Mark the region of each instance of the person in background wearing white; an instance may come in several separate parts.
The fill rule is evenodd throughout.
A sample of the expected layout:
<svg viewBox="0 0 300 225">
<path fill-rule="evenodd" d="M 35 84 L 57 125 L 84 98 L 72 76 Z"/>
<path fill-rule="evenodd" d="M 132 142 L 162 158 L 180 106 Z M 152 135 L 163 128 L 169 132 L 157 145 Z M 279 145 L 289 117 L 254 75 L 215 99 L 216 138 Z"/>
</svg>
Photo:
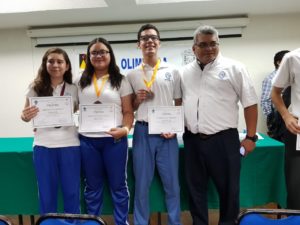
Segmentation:
<svg viewBox="0 0 300 225">
<path fill-rule="evenodd" d="M 292 209 L 300 209 L 300 180 L 299 176 L 300 166 L 300 153 L 299 148 L 296 143 L 297 141 L 297 137 L 300 133 L 299 116 L 300 118 L 300 48 L 297 49 L 286 54 L 283 59 L 275 77 L 274 78 L 273 83 L 272 94 L 271 94 L 273 103 L 281 115 L 285 123 L 287 130 L 285 134 L 285 171 L 287 190 L 287 208 Z M 288 109 L 284 103 L 282 96 L 282 90 L 288 86 L 291 86 L 291 103 Z"/>
<path fill-rule="evenodd" d="M 80 170 L 81 164 L 79 142 L 77 130 L 75 126 L 62 127 L 40 128 L 35 130 L 34 135 L 33 159 L 37 178 L 39 197 L 40 214 L 51 213 L 57 213 L 58 189 L 60 183 L 63 196 L 64 210 L 65 213 L 80 214 Z M 39 109 L 35 106 L 30 106 L 29 97 L 60 96 L 72 96 L 74 108 L 76 109 L 78 105 L 78 98 L 76 86 L 72 84 L 72 73 L 70 60 L 66 52 L 59 48 L 50 48 L 44 55 L 42 59 L 42 63 L 39 69 L 37 77 L 29 87 L 26 97 L 26 102 L 21 117 L 23 121 L 28 122 L 37 115 Z"/>
</svg>

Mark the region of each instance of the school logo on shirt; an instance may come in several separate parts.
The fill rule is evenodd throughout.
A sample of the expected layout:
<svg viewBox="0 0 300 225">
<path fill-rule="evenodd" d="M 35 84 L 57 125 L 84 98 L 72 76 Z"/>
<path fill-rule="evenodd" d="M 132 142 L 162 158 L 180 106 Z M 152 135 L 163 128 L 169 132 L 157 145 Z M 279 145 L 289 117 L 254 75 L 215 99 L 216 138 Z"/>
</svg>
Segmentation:
<svg viewBox="0 0 300 225">
<path fill-rule="evenodd" d="M 218 77 L 222 80 L 224 80 L 226 77 L 226 73 L 223 71 L 221 71 L 218 75 Z"/>
<path fill-rule="evenodd" d="M 171 81 L 172 76 L 171 73 L 167 72 L 166 74 L 165 72 L 165 80 L 170 81 Z"/>
</svg>

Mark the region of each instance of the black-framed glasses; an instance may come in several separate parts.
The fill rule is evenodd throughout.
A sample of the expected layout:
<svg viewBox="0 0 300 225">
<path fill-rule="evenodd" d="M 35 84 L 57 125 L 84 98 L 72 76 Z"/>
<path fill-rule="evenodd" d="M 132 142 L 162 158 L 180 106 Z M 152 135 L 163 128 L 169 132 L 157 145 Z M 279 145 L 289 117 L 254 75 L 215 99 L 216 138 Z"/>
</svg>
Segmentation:
<svg viewBox="0 0 300 225">
<path fill-rule="evenodd" d="M 110 51 L 104 50 L 100 50 L 98 51 L 94 51 L 90 52 L 90 54 L 93 58 L 94 57 L 101 56 L 99 57 L 105 56 L 110 53 Z"/>
<path fill-rule="evenodd" d="M 201 43 L 195 43 L 195 45 L 202 49 L 213 48 L 215 48 L 219 46 L 219 43 L 217 42 L 212 42 L 208 43 L 204 42 L 199 42 Z"/>
<path fill-rule="evenodd" d="M 152 41 L 156 41 L 160 39 L 159 38 L 157 35 L 143 35 L 145 36 L 140 36 L 140 41 L 144 41 L 145 42 L 150 40 L 151 38 Z"/>
</svg>

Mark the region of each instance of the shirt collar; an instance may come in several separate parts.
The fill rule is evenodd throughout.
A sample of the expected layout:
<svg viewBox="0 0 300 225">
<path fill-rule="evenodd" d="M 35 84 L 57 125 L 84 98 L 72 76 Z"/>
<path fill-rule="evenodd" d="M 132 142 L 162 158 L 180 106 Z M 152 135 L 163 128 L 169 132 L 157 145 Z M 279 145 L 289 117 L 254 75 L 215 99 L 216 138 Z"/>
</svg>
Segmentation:
<svg viewBox="0 0 300 225">
<path fill-rule="evenodd" d="M 161 61 L 158 69 L 164 68 L 168 67 L 168 63 L 167 63 L 160 58 L 159 58 Z M 141 65 L 143 65 L 143 67 L 148 69 L 152 69 L 155 67 L 149 66 L 151 65 L 144 63 L 143 60 Z"/>
</svg>

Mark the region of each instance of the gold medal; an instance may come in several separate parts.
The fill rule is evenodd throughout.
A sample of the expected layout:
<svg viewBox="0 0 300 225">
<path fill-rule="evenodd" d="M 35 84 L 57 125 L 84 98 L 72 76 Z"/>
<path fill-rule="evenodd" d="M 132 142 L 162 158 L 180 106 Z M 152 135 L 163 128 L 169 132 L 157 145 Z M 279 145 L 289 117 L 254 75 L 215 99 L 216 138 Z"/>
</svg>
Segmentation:
<svg viewBox="0 0 300 225">
<path fill-rule="evenodd" d="M 152 99 L 154 98 L 154 93 L 150 90 L 148 90 L 147 93 L 147 98 Z"/>
</svg>

